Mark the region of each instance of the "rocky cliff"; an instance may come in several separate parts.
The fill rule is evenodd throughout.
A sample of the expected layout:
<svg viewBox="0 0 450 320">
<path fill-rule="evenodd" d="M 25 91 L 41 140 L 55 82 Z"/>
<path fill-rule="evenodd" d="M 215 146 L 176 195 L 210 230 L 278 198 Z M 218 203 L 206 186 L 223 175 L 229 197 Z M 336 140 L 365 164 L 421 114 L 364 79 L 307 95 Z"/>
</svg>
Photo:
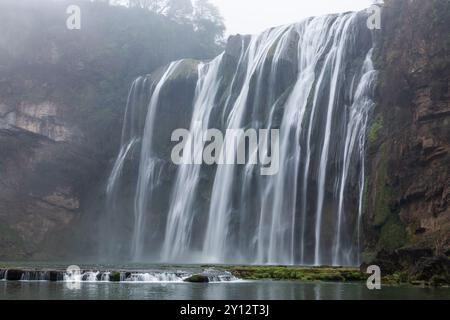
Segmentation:
<svg viewBox="0 0 450 320">
<path fill-rule="evenodd" d="M 377 47 L 375 53 L 376 68 L 380 71 L 377 97 L 378 103 L 372 118 L 372 124 L 369 134 L 369 148 L 367 158 L 370 168 L 367 182 L 366 223 L 366 260 L 371 261 L 378 254 L 377 262 L 382 264 L 388 260 L 410 266 L 416 263 L 421 257 L 444 253 L 450 245 L 450 44 L 450 0 L 419 1 L 392 0 L 386 2 L 382 17 L 382 28 L 378 33 Z"/>
<path fill-rule="evenodd" d="M 148 73 L 173 60 L 188 57 L 207 59 L 218 49 L 213 43 L 208 47 L 193 30 L 145 10 L 111 7 L 104 3 L 84 1 L 18 1 L 6 0 L 0 2 L 0 134 L 0 259 L 44 259 L 78 255 L 92 251 L 91 235 L 96 234 L 95 224 L 104 207 L 103 196 L 108 175 L 120 144 L 121 126 L 130 84 L 137 76 Z M 66 26 L 68 4 L 77 4 L 81 7 L 82 21 L 81 30 L 68 30 Z"/>
</svg>

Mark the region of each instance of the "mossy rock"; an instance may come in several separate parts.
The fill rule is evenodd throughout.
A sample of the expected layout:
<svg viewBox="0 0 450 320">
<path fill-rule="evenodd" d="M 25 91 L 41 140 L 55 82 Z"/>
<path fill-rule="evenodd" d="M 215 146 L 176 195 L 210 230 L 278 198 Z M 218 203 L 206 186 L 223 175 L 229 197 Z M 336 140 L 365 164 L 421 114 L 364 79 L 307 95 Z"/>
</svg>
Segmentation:
<svg viewBox="0 0 450 320">
<path fill-rule="evenodd" d="M 387 176 L 387 166 L 384 160 L 378 166 L 377 171 L 375 195 L 374 204 L 374 218 L 373 225 L 377 227 L 381 226 L 385 223 L 387 219 L 390 214 L 390 204 L 391 191 L 389 187 L 386 182 Z"/>
<path fill-rule="evenodd" d="M 120 282 L 121 276 L 122 275 L 118 272 L 111 272 L 109 276 L 109 281 L 114 282 Z"/>
<path fill-rule="evenodd" d="M 381 229 L 380 236 L 378 244 L 380 248 L 383 248 L 387 250 L 394 250 L 400 248 L 406 244 L 407 240 L 407 233 L 405 227 L 398 216 L 399 215 L 391 215 Z"/>
<path fill-rule="evenodd" d="M 450 285 L 449 278 L 448 280 L 445 276 L 439 275 L 434 275 L 430 280 L 430 284 L 433 286 L 438 287 L 443 286 Z"/>
<path fill-rule="evenodd" d="M 377 253 L 376 251 L 367 249 L 362 252 L 361 256 L 363 264 L 370 264 L 376 259 Z"/>
<path fill-rule="evenodd" d="M 236 276 L 243 279 L 252 280 L 264 279 L 281 280 L 317 281 L 337 281 L 341 282 L 348 281 L 363 281 L 368 277 L 355 268 L 331 267 L 313 267 L 315 268 L 299 267 L 271 266 L 254 266 L 256 267 L 247 266 L 234 268 L 233 270 L 230 266 L 229 270 Z"/>
<path fill-rule="evenodd" d="M 408 283 L 409 279 L 409 277 L 407 273 L 405 272 L 397 272 L 393 274 L 383 277 L 382 282 L 385 284 L 397 284 Z"/>
<path fill-rule="evenodd" d="M 380 115 L 378 115 L 373 122 L 369 130 L 368 136 L 368 140 L 370 144 L 372 144 L 377 141 L 379 137 L 382 130 L 383 130 L 384 124 L 383 117 Z"/>
</svg>

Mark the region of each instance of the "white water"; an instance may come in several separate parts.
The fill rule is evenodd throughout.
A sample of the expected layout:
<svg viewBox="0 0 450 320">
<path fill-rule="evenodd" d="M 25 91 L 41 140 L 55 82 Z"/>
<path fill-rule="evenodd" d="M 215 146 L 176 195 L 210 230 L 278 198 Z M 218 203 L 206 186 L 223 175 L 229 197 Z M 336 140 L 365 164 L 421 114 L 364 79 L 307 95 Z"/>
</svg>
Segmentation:
<svg viewBox="0 0 450 320">
<path fill-rule="evenodd" d="M 150 100 L 143 135 L 122 140 L 122 146 L 108 184 L 108 192 L 112 194 L 113 187 L 119 184 L 125 161 L 136 143 L 142 140 L 134 208 L 134 224 L 130 246 L 132 259 L 171 262 L 290 264 L 318 265 L 322 264 L 345 265 L 357 264 L 359 259 L 363 199 L 365 143 L 368 119 L 373 103 L 371 99 L 372 89 L 376 73 L 371 62 L 372 49 L 362 37 L 370 37 L 370 32 L 362 30 L 366 18 L 362 12 L 312 18 L 298 24 L 275 28 L 256 36 L 240 38 L 240 51 L 234 61 L 225 53 L 208 63 L 200 63 L 189 128 L 192 137 L 188 144 L 199 158 L 203 149 L 202 132 L 209 128 L 227 129 L 250 128 L 280 129 L 280 170 L 275 176 L 259 176 L 259 165 L 248 164 L 244 166 L 218 165 L 212 171 L 199 164 L 178 166 L 174 176 L 166 169 L 170 160 L 155 151 L 154 133 L 170 123 L 159 123 L 159 106 L 168 97 L 160 93 L 183 65 L 183 61 L 173 62 L 154 86 Z M 168 202 L 154 196 L 166 177 L 173 177 Z M 120 195 L 115 193 L 110 202 L 120 200 Z M 225 157 L 236 157 L 235 152 L 227 152 Z M 158 207 L 156 220 L 154 207 Z"/>
<path fill-rule="evenodd" d="M 180 167 L 178 171 L 168 215 L 168 219 L 162 254 L 163 260 L 168 261 L 173 261 L 181 258 L 188 259 L 182 256 L 189 251 L 194 213 L 193 205 L 194 201 L 194 196 L 197 190 L 200 172 L 200 165 L 193 164 Z M 204 132 L 208 129 L 209 120 L 211 109 L 217 94 L 218 86 L 219 67 L 222 60 L 223 54 L 208 64 L 201 64 L 199 67 L 199 78 L 193 105 L 193 113 L 190 131 L 192 135 L 190 140 L 187 143 L 187 148 L 194 150 L 194 159 L 202 158 Z M 186 153 L 182 156 L 189 157 L 190 153 Z M 198 139 L 193 141 L 194 137 Z M 196 160 L 192 163 L 198 163 Z"/>
<path fill-rule="evenodd" d="M 199 274 L 206 276 L 210 283 L 235 282 L 243 281 L 234 276 L 229 272 L 210 268 L 202 270 L 198 270 L 198 273 L 194 273 L 191 271 L 182 270 L 176 271 L 148 271 L 120 272 L 120 282 L 141 283 L 185 283 L 185 280 L 194 275 Z M 59 276 L 53 281 L 61 281 L 71 283 L 78 283 L 89 282 L 93 283 L 102 282 L 110 282 L 110 278 L 111 272 L 95 270 L 91 271 L 81 270 L 72 270 L 67 272 L 57 271 L 52 271 Z M 31 281 L 50 281 L 50 271 L 23 271 L 20 281 L 30 282 Z M 0 280 L 5 280 L 7 277 L 7 270 L 0 270 Z"/>
<path fill-rule="evenodd" d="M 161 162 L 159 158 L 152 153 L 152 139 L 155 121 L 156 109 L 158 104 L 160 91 L 164 85 L 166 80 L 176 69 L 180 62 L 175 62 L 170 64 L 166 71 L 161 78 L 154 91 L 151 99 L 147 114 L 142 142 L 141 157 L 135 202 L 134 230 L 131 249 L 134 260 L 139 260 L 143 253 L 143 237 L 146 213 L 148 208 L 147 203 L 152 200 L 151 195 L 153 187 L 159 182 L 161 171 Z"/>
</svg>

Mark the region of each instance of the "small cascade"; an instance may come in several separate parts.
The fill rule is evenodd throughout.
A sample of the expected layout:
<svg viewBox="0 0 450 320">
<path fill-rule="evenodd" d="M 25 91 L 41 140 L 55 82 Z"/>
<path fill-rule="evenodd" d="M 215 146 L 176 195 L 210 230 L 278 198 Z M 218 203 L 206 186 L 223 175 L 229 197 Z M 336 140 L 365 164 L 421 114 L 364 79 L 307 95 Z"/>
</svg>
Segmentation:
<svg viewBox="0 0 450 320">
<path fill-rule="evenodd" d="M 46 271 L 25 271 L 22 276 L 21 279 L 23 281 L 49 281 L 50 279 L 50 272 Z"/>
<path fill-rule="evenodd" d="M 109 272 L 92 271 L 70 270 L 72 271 L 67 271 L 63 273 L 63 280 L 61 281 L 68 282 L 104 282 L 109 281 Z"/>
<path fill-rule="evenodd" d="M 0 280 L 21 281 L 62 281 L 64 277 L 64 272 L 60 271 L 53 271 L 45 270 L 41 271 L 35 270 L 29 270 L 7 269 L 0 269 Z"/>
<path fill-rule="evenodd" d="M 229 272 L 225 271 L 220 271 L 216 269 L 212 268 L 208 268 L 203 271 L 203 275 L 207 276 L 209 280 L 209 282 L 234 282 L 241 281 L 241 280 L 233 275 Z"/>
<path fill-rule="evenodd" d="M 38 271 L 16 270 L 0 270 L 0 281 L 22 281 L 26 282 L 43 281 L 59 282 L 78 283 L 118 282 L 135 283 L 184 283 L 186 279 L 199 274 L 208 278 L 210 282 L 235 282 L 240 280 L 227 271 L 209 268 L 202 270 L 194 270 L 199 272 L 186 270 L 168 271 L 164 270 L 146 271 L 117 271 L 83 270 L 53 271 Z M 111 277 L 113 273 L 120 277 Z M 7 271 L 11 271 L 9 277 Z"/>
<path fill-rule="evenodd" d="M 181 282 L 189 276 L 188 274 L 181 273 L 159 272 L 151 272 L 149 273 L 133 273 L 126 277 L 124 281 L 129 282 L 139 282 L 154 283 L 177 282 Z"/>
</svg>

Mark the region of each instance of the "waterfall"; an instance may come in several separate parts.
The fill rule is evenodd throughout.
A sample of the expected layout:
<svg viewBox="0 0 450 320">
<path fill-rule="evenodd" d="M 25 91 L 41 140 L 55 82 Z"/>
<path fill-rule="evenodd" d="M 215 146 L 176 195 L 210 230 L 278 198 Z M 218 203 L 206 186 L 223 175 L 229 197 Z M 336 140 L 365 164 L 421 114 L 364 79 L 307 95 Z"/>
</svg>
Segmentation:
<svg viewBox="0 0 450 320">
<path fill-rule="evenodd" d="M 254 36 L 237 36 L 230 39 L 225 52 L 209 62 L 177 61 L 153 75 L 137 79 L 131 89 L 125 118 L 121 149 L 113 166 L 107 188 L 107 217 L 114 217 L 116 228 L 101 241 L 122 248 L 113 252 L 137 261 L 200 263 L 238 263 L 322 265 L 356 265 L 359 261 L 365 178 L 364 164 L 367 123 L 373 104 L 372 97 L 376 74 L 372 62 L 372 36 L 366 25 L 367 13 L 359 12 L 311 18 L 297 24 L 278 27 Z M 213 141 L 206 134 L 206 130 L 250 129 L 279 129 L 279 169 L 276 175 L 266 176 L 260 174 L 261 165 L 249 160 L 245 165 L 202 164 L 202 154 L 205 141 Z M 176 165 L 170 160 L 171 132 L 179 128 L 186 128 L 191 134 L 185 146 L 188 151 L 182 155 L 187 164 Z M 262 136 L 258 146 L 264 150 L 259 155 L 273 153 L 268 136 Z M 234 150 L 226 150 L 224 157 L 234 159 L 238 156 Z M 258 154 L 246 154 L 246 160 L 258 158 Z"/>
<path fill-rule="evenodd" d="M 119 207 L 117 199 L 124 195 L 119 193 L 125 166 L 127 161 L 139 147 L 143 133 L 141 116 L 145 111 L 148 105 L 147 101 L 151 93 L 152 86 L 149 77 L 139 77 L 133 83 L 128 97 L 124 123 L 122 131 L 122 135 L 121 148 L 115 162 L 107 183 L 106 194 L 106 213 L 104 221 L 104 226 L 102 234 L 102 239 L 109 239 L 108 234 L 117 234 L 120 228 L 116 223 L 120 221 L 124 214 Z M 113 246 L 103 242 L 101 246 L 101 254 L 110 257 L 116 256 L 121 250 L 120 245 L 122 239 L 116 238 L 113 239 L 119 245 Z M 129 251 L 129 248 L 124 249 Z"/>
<path fill-rule="evenodd" d="M 135 201 L 134 233 L 132 241 L 132 248 L 133 258 L 138 259 L 142 255 L 143 245 L 144 220 L 146 215 L 147 208 L 147 203 L 152 200 L 152 189 L 159 183 L 161 174 L 162 164 L 158 156 L 154 154 L 152 147 L 154 126 L 155 127 L 156 110 L 159 100 L 160 93 L 167 79 L 177 68 L 180 62 L 173 62 L 167 69 L 156 86 L 152 95 L 146 120 L 142 142 L 141 157 L 139 169 L 139 173 Z"/>
<path fill-rule="evenodd" d="M 183 256 L 189 249 L 194 213 L 193 207 L 195 194 L 198 186 L 200 171 L 200 166 L 193 161 L 194 164 L 180 167 L 175 182 L 173 194 L 168 215 L 168 219 L 163 249 L 163 259 L 168 261 L 176 259 Z M 201 64 L 199 67 L 199 78 L 196 90 L 196 94 L 193 106 L 193 113 L 190 131 L 197 140 L 194 141 L 190 140 L 187 143 L 188 148 L 195 150 L 194 158 L 202 157 L 201 153 L 203 146 L 202 134 L 207 129 L 211 112 L 211 108 L 218 92 L 218 84 L 219 68 L 223 54 L 208 64 Z M 187 153 L 184 157 L 188 157 Z"/>
</svg>

